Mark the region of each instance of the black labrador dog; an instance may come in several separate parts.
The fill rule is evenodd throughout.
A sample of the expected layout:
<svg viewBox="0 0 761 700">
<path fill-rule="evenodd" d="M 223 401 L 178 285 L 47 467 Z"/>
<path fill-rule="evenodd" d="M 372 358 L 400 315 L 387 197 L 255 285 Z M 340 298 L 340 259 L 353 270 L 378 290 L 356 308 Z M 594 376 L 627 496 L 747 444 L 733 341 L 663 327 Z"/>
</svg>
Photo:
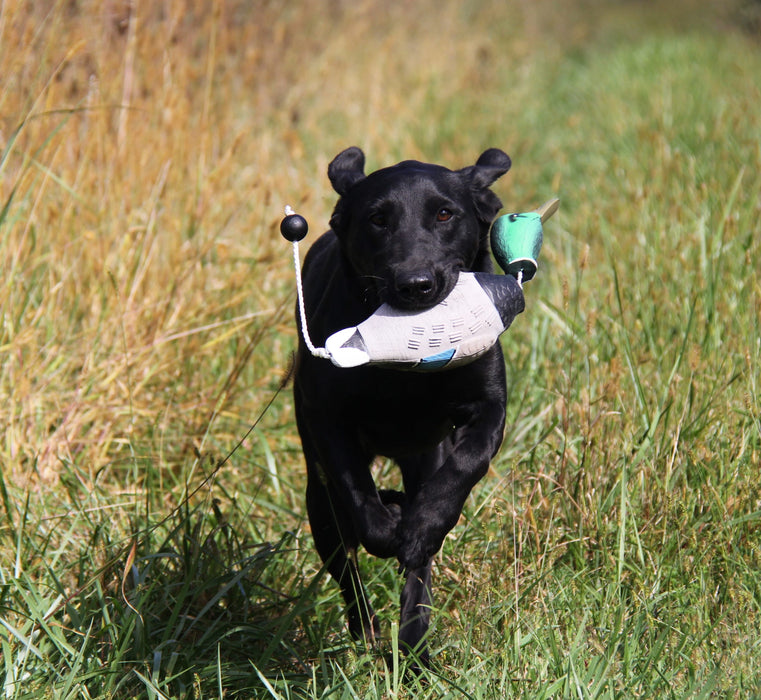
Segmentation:
<svg viewBox="0 0 761 700">
<path fill-rule="evenodd" d="M 301 338 L 294 378 L 296 416 L 308 471 L 307 508 L 315 546 L 341 589 L 346 605 L 350 633 L 371 643 L 379 636 L 379 624 L 360 580 L 355 554 L 360 544 L 372 555 L 397 559 L 407 578 L 401 595 L 400 642 L 424 664 L 429 661 L 425 637 L 429 624 L 431 600 L 431 560 L 458 519 L 471 489 L 484 475 L 503 438 L 506 388 L 504 361 L 499 343 L 473 362 L 453 369 L 426 373 L 368 366 L 344 369 L 311 355 Z M 460 271 L 491 272 L 488 230 L 502 204 L 488 186 L 510 169 L 511 159 L 499 149 L 486 150 L 474 165 L 457 170 L 411 160 L 364 175 L 364 153 L 354 146 L 338 154 L 328 167 L 328 176 L 339 197 L 330 221 L 331 229 L 315 242 L 304 260 L 303 279 L 308 331 L 318 346 L 332 333 L 363 321 L 384 301 L 399 309 L 420 310 L 435 306 L 452 291 Z M 371 464 L 377 455 L 393 458 L 400 468 L 405 491 L 378 490 L 371 475 Z"/>
</svg>

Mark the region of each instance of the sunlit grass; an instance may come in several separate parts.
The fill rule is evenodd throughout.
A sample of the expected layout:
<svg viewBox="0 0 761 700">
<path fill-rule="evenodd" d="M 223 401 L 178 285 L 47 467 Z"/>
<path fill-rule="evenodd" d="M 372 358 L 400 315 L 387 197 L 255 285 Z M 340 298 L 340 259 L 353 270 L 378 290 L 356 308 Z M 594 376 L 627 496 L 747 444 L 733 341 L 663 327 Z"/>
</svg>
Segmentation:
<svg viewBox="0 0 761 700">
<path fill-rule="evenodd" d="M 687 0 L 664 7 L 581 1 L 570 3 L 359 3 L 326 7 L 292 3 L 127 4 L 6 3 L 0 7 L 0 480 L 0 671 L 5 697 L 525 697 L 747 697 L 759 693 L 761 529 L 761 267 L 761 64 L 752 1 L 729 7 Z M 283 205 L 290 202 L 311 220 L 311 241 L 326 224 L 334 199 L 324 171 L 333 154 L 352 143 L 365 148 L 371 169 L 411 156 L 461 168 L 491 145 L 510 152 L 515 167 L 496 187 L 508 209 L 524 209 L 557 194 L 562 210 L 547 226 L 539 276 L 527 288 L 527 309 L 503 339 L 510 380 L 506 442 L 435 563 L 434 667 L 420 681 L 406 676 L 394 642 L 399 585 L 393 562 L 366 561 L 367 577 L 385 624 L 381 653 L 366 653 L 347 638 L 337 589 L 321 572 L 304 517 L 302 464 L 289 389 L 281 390 L 295 342 L 290 252 L 276 231 Z M 395 479 L 391 466 L 378 465 L 382 478 Z"/>
</svg>

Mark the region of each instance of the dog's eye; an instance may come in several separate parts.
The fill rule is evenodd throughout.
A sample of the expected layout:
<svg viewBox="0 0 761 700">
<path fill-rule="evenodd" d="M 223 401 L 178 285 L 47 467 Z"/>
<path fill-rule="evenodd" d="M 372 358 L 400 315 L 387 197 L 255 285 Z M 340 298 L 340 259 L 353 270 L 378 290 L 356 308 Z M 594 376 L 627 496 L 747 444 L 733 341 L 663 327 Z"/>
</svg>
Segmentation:
<svg viewBox="0 0 761 700">
<path fill-rule="evenodd" d="M 437 212 L 436 219 L 437 222 L 444 222 L 448 221 L 452 218 L 453 214 L 448 208 L 442 208 Z"/>
<path fill-rule="evenodd" d="M 381 213 L 373 213 L 369 218 L 370 222 L 375 226 L 381 228 L 386 226 L 387 222 L 386 216 Z"/>
</svg>

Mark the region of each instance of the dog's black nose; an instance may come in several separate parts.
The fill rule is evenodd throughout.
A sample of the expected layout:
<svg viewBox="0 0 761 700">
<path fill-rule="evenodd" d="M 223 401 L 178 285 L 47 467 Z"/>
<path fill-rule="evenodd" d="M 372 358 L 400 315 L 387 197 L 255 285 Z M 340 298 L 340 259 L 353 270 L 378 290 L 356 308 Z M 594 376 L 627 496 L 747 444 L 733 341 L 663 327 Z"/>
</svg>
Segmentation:
<svg viewBox="0 0 761 700">
<path fill-rule="evenodd" d="M 395 284 L 395 289 L 397 298 L 404 303 L 414 306 L 426 305 L 434 295 L 436 288 L 436 282 L 434 274 L 427 270 L 418 270 L 403 274 L 396 275 Z"/>
</svg>

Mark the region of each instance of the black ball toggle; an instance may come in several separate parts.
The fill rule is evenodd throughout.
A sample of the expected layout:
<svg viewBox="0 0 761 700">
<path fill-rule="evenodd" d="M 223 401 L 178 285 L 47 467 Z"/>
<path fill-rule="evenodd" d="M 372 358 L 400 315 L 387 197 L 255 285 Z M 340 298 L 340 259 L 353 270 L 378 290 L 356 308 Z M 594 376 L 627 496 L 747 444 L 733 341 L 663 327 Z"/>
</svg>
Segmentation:
<svg viewBox="0 0 761 700">
<path fill-rule="evenodd" d="M 308 229 L 308 224 L 305 218 L 297 214 L 289 214 L 281 221 L 280 230 L 283 237 L 290 242 L 300 241 L 307 235 Z"/>
</svg>

